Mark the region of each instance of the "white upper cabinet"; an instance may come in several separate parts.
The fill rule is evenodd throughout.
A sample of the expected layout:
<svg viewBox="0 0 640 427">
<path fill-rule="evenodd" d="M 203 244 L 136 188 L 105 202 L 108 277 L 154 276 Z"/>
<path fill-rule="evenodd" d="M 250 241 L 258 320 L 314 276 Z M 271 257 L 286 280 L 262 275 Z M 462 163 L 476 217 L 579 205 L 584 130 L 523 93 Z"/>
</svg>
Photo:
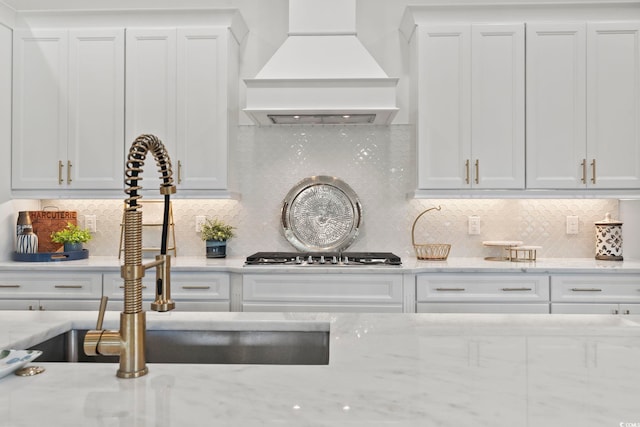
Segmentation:
<svg viewBox="0 0 640 427">
<path fill-rule="evenodd" d="M 587 186 L 595 188 L 640 188 L 640 22 L 633 23 L 587 24 L 587 152 L 586 157 L 588 164 Z"/>
<path fill-rule="evenodd" d="M 525 145 L 525 75 L 524 24 L 478 25 L 473 24 L 472 29 L 471 121 L 471 158 L 473 165 L 472 187 L 487 189 L 524 189 Z"/>
<path fill-rule="evenodd" d="M 418 188 L 423 189 L 520 189 L 524 187 L 524 24 L 439 24 L 417 25 L 411 40 L 412 56 L 412 77 L 418 152 Z"/>
<path fill-rule="evenodd" d="M 557 24 L 527 24 L 527 188 L 577 188 L 584 185 L 582 162 L 586 162 L 586 33 L 585 24 Z"/>
<path fill-rule="evenodd" d="M 111 190 L 123 188 L 124 159 L 122 140 L 124 129 L 124 29 L 85 29 L 81 30 L 14 31 L 14 82 L 12 164 L 12 190 L 45 191 L 56 190 L 56 194 L 65 190 Z"/>
<path fill-rule="evenodd" d="M 640 186 L 640 23 L 549 23 L 527 25 L 527 189 L 632 189 Z"/>
<path fill-rule="evenodd" d="M 126 96 L 126 136 L 128 145 L 141 134 L 150 133 L 160 138 L 166 146 L 172 161 L 174 177 L 178 190 L 227 190 L 228 142 L 234 130 L 237 110 L 237 43 L 226 27 L 211 28 L 127 29 Z"/>
</svg>

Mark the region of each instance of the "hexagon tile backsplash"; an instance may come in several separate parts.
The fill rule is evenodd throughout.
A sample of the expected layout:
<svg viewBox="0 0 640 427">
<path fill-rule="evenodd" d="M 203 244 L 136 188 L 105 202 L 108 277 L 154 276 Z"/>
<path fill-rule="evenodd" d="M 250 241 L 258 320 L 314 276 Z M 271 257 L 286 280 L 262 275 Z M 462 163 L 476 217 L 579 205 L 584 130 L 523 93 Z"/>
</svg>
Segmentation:
<svg viewBox="0 0 640 427">
<path fill-rule="evenodd" d="M 316 175 L 337 176 L 349 184 L 358 195 L 363 207 L 363 223 L 360 234 L 349 250 L 392 251 L 403 257 L 414 255 L 411 237 L 412 223 L 422 211 L 433 206 L 442 206 L 441 210 L 428 212 L 416 223 L 416 243 L 448 243 L 452 245 L 450 256 L 471 257 L 491 255 L 481 242 L 487 240 L 520 240 L 529 245 L 543 246 L 537 257 L 594 257 L 595 222 L 602 219 L 607 211 L 617 218 L 619 201 L 603 199 L 478 199 L 409 200 L 406 196 L 413 188 L 415 172 L 415 151 L 411 142 L 411 126 L 290 126 L 272 127 L 240 126 L 238 142 L 230 144 L 230 181 L 236 182 L 242 200 L 172 199 L 178 256 L 204 256 L 204 245 L 195 229 L 195 217 L 199 215 L 221 218 L 235 226 L 237 234 L 229 243 L 228 255 L 243 257 L 257 251 L 294 250 L 281 233 L 279 220 L 282 200 L 293 186 L 303 178 Z M 78 211 L 81 222 L 84 215 L 97 215 L 97 232 L 87 246 L 93 256 L 118 256 L 123 200 L 41 200 L 41 206 L 54 206 L 61 209 Z M 161 208 L 159 204 L 144 206 L 143 211 L 144 222 L 159 221 Z M 566 218 L 569 214 L 579 216 L 579 232 L 575 235 L 566 235 Z M 472 214 L 480 217 L 480 235 L 469 235 L 467 221 Z M 159 238 L 147 232 L 144 236 L 144 245 L 157 246 Z"/>
</svg>

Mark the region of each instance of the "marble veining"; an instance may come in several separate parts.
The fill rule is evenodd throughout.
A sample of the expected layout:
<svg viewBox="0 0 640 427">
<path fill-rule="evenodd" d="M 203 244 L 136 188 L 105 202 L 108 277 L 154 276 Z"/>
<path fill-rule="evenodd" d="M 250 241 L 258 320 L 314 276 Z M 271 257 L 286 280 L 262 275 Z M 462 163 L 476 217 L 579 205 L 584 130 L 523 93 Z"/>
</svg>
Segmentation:
<svg viewBox="0 0 640 427">
<path fill-rule="evenodd" d="M 640 316 L 552 315 L 372 314 L 273 313 L 171 313 L 171 323 L 217 327 L 233 322 L 250 326 L 257 323 L 330 325 L 330 363 L 323 366 L 231 365 L 186 365 L 150 364 L 150 375 L 134 380 L 117 379 L 114 364 L 42 363 L 47 372 L 32 378 L 10 376 L 0 380 L 0 425 L 15 426 L 51 425 L 60 426 L 201 426 L 222 425 L 255 426 L 524 426 L 616 426 L 639 421 L 640 373 L 636 367 L 640 356 Z M 95 313 L 43 312 L 1 312 L 0 321 L 5 326 L 0 333 L 0 347 L 32 343 L 62 328 L 91 326 Z M 169 324 L 161 313 L 149 313 L 149 328 L 163 328 Z M 117 313 L 107 313 L 107 327 L 117 321 Z"/>
</svg>

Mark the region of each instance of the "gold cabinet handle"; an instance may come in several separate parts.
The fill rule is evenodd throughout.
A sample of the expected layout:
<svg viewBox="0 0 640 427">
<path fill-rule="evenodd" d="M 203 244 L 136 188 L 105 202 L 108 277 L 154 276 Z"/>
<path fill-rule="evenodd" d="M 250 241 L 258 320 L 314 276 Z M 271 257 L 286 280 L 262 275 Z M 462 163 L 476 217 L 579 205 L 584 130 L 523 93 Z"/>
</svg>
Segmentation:
<svg viewBox="0 0 640 427">
<path fill-rule="evenodd" d="M 180 287 L 182 287 L 182 289 L 189 290 L 206 290 L 211 288 L 210 286 L 202 285 L 203 286 L 191 285 L 185 285 Z"/>
<path fill-rule="evenodd" d="M 84 287 L 81 285 L 54 285 L 54 288 L 59 289 L 81 289 Z"/>
<path fill-rule="evenodd" d="M 71 175 L 71 171 L 72 165 L 71 161 L 67 161 L 67 183 L 70 184 L 71 184 L 72 180 Z"/>
<path fill-rule="evenodd" d="M 520 287 L 522 288 L 502 288 L 502 291 L 532 291 L 532 288 Z"/>
<path fill-rule="evenodd" d="M 591 165 L 592 171 L 591 183 L 596 184 L 596 159 L 592 159 Z"/>
<path fill-rule="evenodd" d="M 182 180 L 181 175 L 182 167 L 181 160 L 178 160 L 178 164 L 177 177 L 178 184 L 181 184 Z"/>
<path fill-rule="evenodd" d="M 476 159 L 475 164 L 475 183 L 478 184 L 479 184 L 479 159 Z"/>
<path fill-rule="evenodd" d="M 62 174 L 63 167 L 63 162 L 59 160 L 58 163 L 58 179 L 59 185 L 62 185 L 63 181 Z"/>
<path fill-rule="evenodd" d="M 469 161 L 468 158 L 465 162 L 465 183 L 468 184 L 470 183 L 470 178 Z"/>
<path fill-rule="evenodd" d="M 464 288 L 436 288 L 436 291 L 454 291 L 459 292 L 466 291 L 466 289 Z"/>
<path fill-rule="evenodd" d="M 583 159 L 581 163 L 582 171 L 581 183 L 586 184 L 586 170 L 587 166 L 586 163 L 586 159 Z"/>
</svg>

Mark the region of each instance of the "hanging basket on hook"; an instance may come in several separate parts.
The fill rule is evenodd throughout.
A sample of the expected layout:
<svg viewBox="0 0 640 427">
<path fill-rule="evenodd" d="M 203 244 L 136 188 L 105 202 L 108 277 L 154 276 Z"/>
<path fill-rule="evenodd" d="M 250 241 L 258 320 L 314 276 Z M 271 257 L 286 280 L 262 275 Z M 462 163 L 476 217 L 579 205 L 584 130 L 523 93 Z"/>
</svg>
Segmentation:
<svg viewBox="0 0 640 427">
<path fill-rule="evenodd" d="M 442 207 L 438 206 L 439 207 L 433 207 L 426 210 L 419 214 L 415 220 L 412 227 L 412 243 L 418 260 L 447 260 L 451 246 L 450 244 L 442 244 L 438 243 L 432 244 L 417 244 L 415 240 L 415 228 L 418 220 L 426 213 L 434 209 L 440 211 Z"/>
</svg>

